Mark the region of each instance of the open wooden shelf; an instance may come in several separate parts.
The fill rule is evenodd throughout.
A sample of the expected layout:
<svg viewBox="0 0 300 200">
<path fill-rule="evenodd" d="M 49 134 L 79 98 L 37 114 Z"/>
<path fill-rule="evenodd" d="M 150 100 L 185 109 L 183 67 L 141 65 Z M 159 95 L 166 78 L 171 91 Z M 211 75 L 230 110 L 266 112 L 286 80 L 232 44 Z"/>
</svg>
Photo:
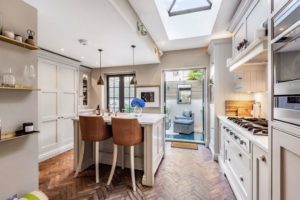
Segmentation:
<svg viewBox="0 0 300 200">
<path fill-rule="evenodd" d="M 16 131 L 18 132 L 4 133 L 1 135 L 0 143 L 13 140 L 29 136 L 35 134 L 39 133 L 39 131 L 34 131 L 30 133 L 25 133 L 21 131 Z"/>
<path fill-rule="evenodd" d="M 32 45 L 22 42 L 20 42 L 16 40 L 12 39 L 2 35 L 0 35 L 0 41 L 6 42 L 17 46 L 31 50 L 36 50 L 39 48 L 36 46 Z"/>
<path fill-rule="evenodd" d="M 30 91 L 39 90 L 37 89 L 26 87 L 19 86 L 17 87 L 6 87 L 0 86 L 0 90 L 15 90 L 26 91 Z"/>
</svg>

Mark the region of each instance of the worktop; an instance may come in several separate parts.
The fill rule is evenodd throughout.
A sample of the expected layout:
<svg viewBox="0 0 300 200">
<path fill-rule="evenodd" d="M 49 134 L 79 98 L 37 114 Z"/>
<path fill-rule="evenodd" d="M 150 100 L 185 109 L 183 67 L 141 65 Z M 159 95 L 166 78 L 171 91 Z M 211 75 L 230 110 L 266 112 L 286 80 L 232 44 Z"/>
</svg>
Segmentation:
<svg viewBox="0 0 300 200">
<path fill-rule="evenodd" d="M 165 114 L 153 114 L 143 113 L 141 116 L 137 117 L 133 114 L 125 113 L 118 113 L 116 117 L 114 113 L 111 117 L 106 114 L 102 117 L 107 125 L 111 125 L 111 121 L 112 117 L 121 118 L 136 118 L 140 124 L 143 130 L 143 135 L 144 141 L 142 144 L 136 145 L 134 150 L 135 154 L 135 168 L 144 172 L 142 180 L 142 184 L 148 186 L 153 186 L 154 182 L 155 174 L 164 156 L 165 150 Z M 101 163 L 111 165 L 112 163 L 113 144 L 112 137 L 108 139 L 100 142 L 99 159 Z M 74 171 L 77 167 L 79 156 L 79 150 L 82 144 L 79 117 L 75 117 L 73 120 L 74 132 Z M 93 144 L 85 141 L 85 150 L 83 162 L 82 166 L 81 171 L 85 169 L 94 164 L 93 157 Z M 119 148 L 120 152 L 118 158 L 117 165 L 121 167 L 122 160 L 125 159 L 125 167 L 130 168 L 129 149 Z M 97 117 L 101 117 L 93 114 L 90 116 Z"/>
</svg>

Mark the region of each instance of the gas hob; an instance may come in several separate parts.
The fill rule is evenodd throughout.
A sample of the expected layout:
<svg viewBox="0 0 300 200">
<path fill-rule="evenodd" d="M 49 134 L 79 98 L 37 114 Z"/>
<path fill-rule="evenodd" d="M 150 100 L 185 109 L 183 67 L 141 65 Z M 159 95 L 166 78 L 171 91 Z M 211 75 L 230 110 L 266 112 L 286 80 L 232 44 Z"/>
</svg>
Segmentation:
<svg viewBox="0 0 300 200">
<path fill-rule="evenodd" d="M 266 119 L 262 118 L 241 118 L 233 117 L 229 117 L 227 118 L 236 124 L 246 129 L 254 135 L 264 135 L 264 136 L 268 135 L 268 122 Z"/>
</svg>

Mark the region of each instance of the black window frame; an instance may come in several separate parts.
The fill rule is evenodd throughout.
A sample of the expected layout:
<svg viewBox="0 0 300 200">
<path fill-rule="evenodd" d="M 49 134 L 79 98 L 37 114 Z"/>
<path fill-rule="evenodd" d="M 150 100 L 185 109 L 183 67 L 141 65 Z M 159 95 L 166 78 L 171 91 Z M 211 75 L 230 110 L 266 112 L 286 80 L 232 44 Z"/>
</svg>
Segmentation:
<svg viewBox="0 0 300 200">
<path fill-rule="evenodd" d="M 109 87 L 110 89 L 109 84 L 110 86 L 109 79 L 111 77 L 118 77 L 120 78 L 119 93 L 119 110 L 122 111 L 125 109 L 125 102 L 124 104 L 125 97 L 124 90 L 125 86 L 124 82 L 124 78 L 129 76 L 133 76 L 135 75 L 130 73 L 128 74 L 119 74 L 107 75 L 106 77 L 107 81 L 106 79 L 107 84 L 106 88 L 107 92 L 107 106 L 106 104 L 108 111 L 109 109 L 109 100 L 110 98 Z M 136 96 L 136 86 L 134 85 L 133 84 L 134 90 L 133 98 L 137 97 Z M 131 109 L 130 104 L 129 103 L 129 113 Z M 129 99 L 131 97 L 131 93 L 130 95 Z"/>
</svg>

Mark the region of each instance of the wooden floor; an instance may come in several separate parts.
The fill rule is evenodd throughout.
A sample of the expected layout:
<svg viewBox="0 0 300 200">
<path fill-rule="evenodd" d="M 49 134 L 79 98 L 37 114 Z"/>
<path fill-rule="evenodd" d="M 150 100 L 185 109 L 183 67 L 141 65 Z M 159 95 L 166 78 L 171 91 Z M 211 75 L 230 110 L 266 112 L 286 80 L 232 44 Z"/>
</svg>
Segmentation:
<svg viewBox="0 0 300 200">
<path fill-rule="evenodd" d="M 191 150 L 175 148 L 171 148 L 169 143 L 167 143 L 165 158 L 164 158 L 156 175 L 155 185 L 153 188 L 149 187 L 145 187 L 141 185 L 142 171 L 136 171 L 137 187 L 137 192 L 132 192 L 131 185 L 130 171 L 127 169 L 123 171 L 118 167 L 113 180 L 112 186 L 106 188 L 106 184 L 111 166 L 103 165 L 100 166 L 100 172 L 101 178 L 99 184 L 95 184 L 94 171 L 93 167 L 81 173 L 77 179 L 73 178 L 74 172 L 72 171 L 73 157 L 73 152 L 69 151 L 52 159 L 45 161 L 40 164 L 40 189 L 48 195 L 52 200 L 83 199 L 89 199 L 93 200 L 100 199 L 126 199 L 177 200 L 235 200 L 234 195 L 226 179 L 220 171 L 218 164 L 211 159 L 211 155 L 208 149 L 199 144 L 199 150 Z"/>
</svg>

